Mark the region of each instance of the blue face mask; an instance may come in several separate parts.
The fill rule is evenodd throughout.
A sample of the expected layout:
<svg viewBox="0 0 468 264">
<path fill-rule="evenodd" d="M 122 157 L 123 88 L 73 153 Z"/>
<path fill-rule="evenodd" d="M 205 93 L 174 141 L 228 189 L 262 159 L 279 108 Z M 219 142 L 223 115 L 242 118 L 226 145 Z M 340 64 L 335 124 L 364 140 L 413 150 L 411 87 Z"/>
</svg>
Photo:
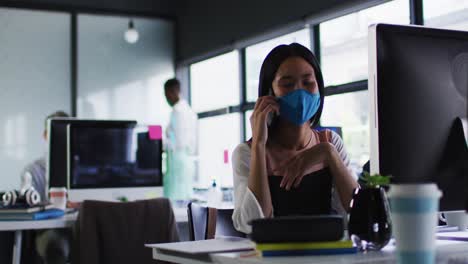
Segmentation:
<svg viewBox="0 0 468 264">
<path fill-rule="evenodd" d="M 320 93 L 311 93 L 303 89 L 298 89 L 278 98 L 278 100 L 280 107 L 280 116 L 293 123 L 298 126 L 303 124 L 313 116 L 317 111 L 320 105 Z"/>
</svg>

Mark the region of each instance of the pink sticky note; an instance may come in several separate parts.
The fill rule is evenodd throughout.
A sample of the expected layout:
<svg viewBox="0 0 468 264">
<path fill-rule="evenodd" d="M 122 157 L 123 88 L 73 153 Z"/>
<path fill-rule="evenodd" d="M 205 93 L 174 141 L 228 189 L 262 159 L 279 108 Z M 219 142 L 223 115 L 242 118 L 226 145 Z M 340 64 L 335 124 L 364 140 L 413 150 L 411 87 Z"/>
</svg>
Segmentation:
<svg viewBox="0 0 468 264">
<path fill-rule="evenodd" d="M 224 163 L 227 164 L 229 163 L 229 155 L 228 150 L 224 150 Z"/>
<path fill-rule="evenodd" d="M 152 125 L 148 127 L 149 133 L 149 138 L 152 140 L 158 140 L 162 139 L 162 127 L 158 125 Z"/>
</svg>

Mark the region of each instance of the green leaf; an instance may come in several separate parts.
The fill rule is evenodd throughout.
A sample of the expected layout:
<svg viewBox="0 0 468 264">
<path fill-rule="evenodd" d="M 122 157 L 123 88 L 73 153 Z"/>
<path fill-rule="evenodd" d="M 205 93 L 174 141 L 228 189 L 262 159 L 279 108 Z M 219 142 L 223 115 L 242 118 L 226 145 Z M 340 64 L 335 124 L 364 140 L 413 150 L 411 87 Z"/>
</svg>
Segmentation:
<svg viewBox="0 0 468 264">
<path fill-rule="evenodd" d="M 385 175 L 377 174 L 371 175 L 367 172 L 363 172 L 362 177 L 361 175 L 361 180 L 364 184 L 365 187 L 375 188 L 376 187 L 382 186 L 386 186 L 390 184 L 390 181 L 391 175 Z"/>
</svg>

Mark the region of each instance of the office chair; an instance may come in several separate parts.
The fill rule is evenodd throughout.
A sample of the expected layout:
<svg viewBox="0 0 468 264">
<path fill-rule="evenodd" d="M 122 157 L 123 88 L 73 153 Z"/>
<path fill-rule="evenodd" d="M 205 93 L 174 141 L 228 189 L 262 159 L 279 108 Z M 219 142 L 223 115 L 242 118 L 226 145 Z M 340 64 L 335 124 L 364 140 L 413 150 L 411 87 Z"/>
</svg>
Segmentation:
<svg viewBox="0 0 468 264">
<path fill-rule="evenodd" d="M 232 218 L 233 209 L 218 209 L 209 207 L 205 207 L 195 203 L 191 202 L 188 205 L 189 234 L 190 240 L 194 241 L 197 240 L 214 239 L 212 238 L 223 236 L 246 237 L 245 234 L 236 230 L 233 225 Z"/>
<path fill-rule="evenodd" d="M 151 249 L 144 246 L 145 244 L 156 243 L 178 242 L 179 239 L 176 227 L 176 223 L 171 204 L 167 198 L 159 198 L 158 199 L 144 200 L 132 202 L 124 202 L 84 201 L 81 206 L 76 227 L 75 238 L 72 254 L 72 263 L 76 264 L 139 263 L 165 263 L 158 261 L 154 261 L 152 257 L 152 253 Z"/>
<path fill-rule="evenodd" d="M 0 233 L 0 250 L 1 248 L 0 252 L 0 263 L 11 263 L 12 261 L 12 250 L 14 243 L 14 232 L 9 232 L 3 231 L 1 232 Z"/>
<path fill-rule="evenodd" d="M 207 228 L 207 224 L 208 208 L 192 202 L 191 201 L 188 205 L 187 211 L 189 224 L 189 238 L 191 241 L 208 239 L 206 238 Z"/>
</svg>

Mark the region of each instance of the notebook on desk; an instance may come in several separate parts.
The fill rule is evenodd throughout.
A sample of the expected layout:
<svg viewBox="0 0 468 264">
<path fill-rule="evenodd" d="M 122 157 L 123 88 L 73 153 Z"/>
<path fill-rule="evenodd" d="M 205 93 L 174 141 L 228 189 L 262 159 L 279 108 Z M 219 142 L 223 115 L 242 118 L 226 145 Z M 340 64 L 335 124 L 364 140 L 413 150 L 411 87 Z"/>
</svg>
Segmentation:
<svg viewBox="0 0 468 264">
<path fill-rule="evenodd" d="M 346 254 L 357 253 L 358 251 L 351 240 L 342 240 L 338 241 L 314 242 L 296 243 L 298 242 L 290 243 L 257 243 L 256 248 L 264 257 L 273 256 L 296 256 L 319 255 L 329 255 Z"/>
<path fill-rule="evenodd" d="M 147 244 L 144 246 L 155 249 L 160 252 L 166 254 L 187 254 L 191 255 L 206 254 L 214 253 L 233 252 L 253 250 L 255 248 L 255 244 L 248 239 L 235 237 L 225 237 L 213 239 L 195 241 L 183 242 L 168 243 L 156 244 Z"/>
<path fill-rule="evenodd" d="M 18 205 L 8 206 L 0 206 L 0 214 L 4 214 L 25 213 L 33 213 L 43 211 L 45 210 L 54 208 L 54 205 L 47 203 L 42 203 L 44 204 L 40 204 L 32 206 L 22 204 Z"/>
</svg>

